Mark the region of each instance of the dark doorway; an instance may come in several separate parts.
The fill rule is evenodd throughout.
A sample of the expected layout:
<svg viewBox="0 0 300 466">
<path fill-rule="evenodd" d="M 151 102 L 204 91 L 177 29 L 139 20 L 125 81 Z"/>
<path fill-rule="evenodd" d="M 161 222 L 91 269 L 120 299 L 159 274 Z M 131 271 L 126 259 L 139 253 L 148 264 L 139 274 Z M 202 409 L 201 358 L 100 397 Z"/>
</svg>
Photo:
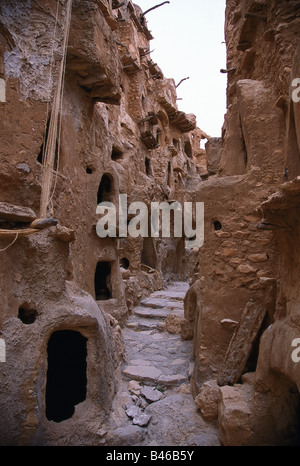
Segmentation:
<svg viewBox="0 0 300 466">
<path fill-rule="evenodd" d="M 51 336 L 48 343 L 48 365 L 46 391 L 46 416 L 49 421 L 59 422 L 71 418 L 75 410 L 75 405 L 85 400 L 86 396 L 87 376 L 86 377 L 87 338 L 83 337 L 80 332 L 68 330 L 54 332 Z"/>
<path fill-rule="evenodd" d="M 124 257 L 124 259 L 123 257 L 120 261 L 120 266 L 125 269 L 127 269 L 125 270 L 129 269 L 130 263 L 128 259 Z"/>
<path fill-rule="evenodd" d="M 113 183 L 112 179 L 110 175 L 104 174 L 102 177 L 99 187 L 97 195 L 97 204 L 99 204 L 103 202 L 112 202 L 113 192 Z"/>
<path fill-rule="evenodd" d="M 148 237 L 144 238 L 143 245 L 143 247 L 141 255 L 141 263 L 151 268 L 155 269 L 157 265 L 157 257 L 155 248 L 153 242 L 152 238 Z"/>
<path fill-rule="evenodd" d="M 97 265 L 95 275 L 95 294 L 96 300 L 107 300 L 112 298 L 111 285 L 111 266 L 110 262 L 99 262 Z"/>
</svg>

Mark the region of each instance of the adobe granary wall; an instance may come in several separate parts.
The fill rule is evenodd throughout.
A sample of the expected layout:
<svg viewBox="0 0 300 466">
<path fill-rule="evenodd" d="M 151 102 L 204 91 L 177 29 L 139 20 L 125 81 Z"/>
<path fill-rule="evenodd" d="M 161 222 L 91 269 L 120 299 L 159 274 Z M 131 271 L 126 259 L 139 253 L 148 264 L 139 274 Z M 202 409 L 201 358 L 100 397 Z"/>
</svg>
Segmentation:
<svg viewBox="0 0 300 466">
<path fill-rule="evenodd" d="M 194 390 L 197 403 L 203 414 L 218 420 L 221 441 L 225 445 L 274 445 L 299 444 L 298 410 L 299 406 L 299 365 L 292 356 L 299 333 L 298 304 L 298 260 L 297 243 L 298 227 L 299 125 L 299 101 L 292 98 L 296 91 L 293 81 L 299 75 L 299 2 L 246 0 L 241 2 L 227 0 L 225 31 L 227 50 L 227 67 L 222 72 L 228 75 L 227 111 L 223 128 L 218 171 L 196 187 L 197 199 L 205 202 L 205 244 L 199 254 L 199 272 L 185 299 L 186 324 L 183 329 L 183 337 L 194 338 L 195 369 L 194 374 Z"/>
<path fill-rule="evenodd" d="M 18 445 L 37 444 L 92 444 L 100 425 L 109 417 L 113 398 L 117 389 L 117 370 L 125 355 L 121 329 L 133 306 L 153 291 L 161 288 L 170 277 L 189 280 L 196 260 L 184 247 L 184 239 L 166 240 L 147 238 L 99 238 L 96 232 L 98 204 L 105 201 L 117 203 L 119 194 L 128 195 L 128 203 L 193 200 L 194 179 L 199 179 L 199 171 L 206 172 L 205 151 L 200 150 L 200 140 L 209 137 L 196 126 L 196 117 L 177 110 L 176 82 L 166 78 L 149 55 L 151 36 L 140 8 L 129 1 L 124 4 L 109 0 L 73 1 L 65 56 L 64 47 L 69 2 L 49 0 L 24 1 L 10 0 L 0 4 L 0 73 L 2 94 L 0 212 L 1 285 L 0 312 L 1 337 L 6 343 L 6 363 L 1 365 L 1 443 Z M 54 358 L 63 359 L 64 347 L 77 352 L 85 366 L 86 380 L 75 394 L 66 393 L 66 409 L 61 411 L 55 404 L 48 368 L 50 346 Z M 62 63 L 64 67 L 58 141 L 55 152 L 53 183 L 47 213 L 48 223 L 39 222 L 45 165 L 45 147 L 53 132 L 51 115 L 55 114 L 54 97 Z"/>
</svg>

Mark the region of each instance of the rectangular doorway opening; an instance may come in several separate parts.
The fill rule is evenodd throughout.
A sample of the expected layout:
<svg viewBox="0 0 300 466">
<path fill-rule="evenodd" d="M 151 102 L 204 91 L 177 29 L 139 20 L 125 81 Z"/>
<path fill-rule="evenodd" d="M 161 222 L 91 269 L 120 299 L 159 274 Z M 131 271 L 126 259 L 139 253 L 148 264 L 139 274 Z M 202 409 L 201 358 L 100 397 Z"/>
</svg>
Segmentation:
<svg viewBox="0 0 300 466">
<path fill-rule="evenodd" d="M 96 267 L 94 283 L 95 285 L 95 297 L 97 301 L 104 300 L 108 300 L 112 298 L 111 270 L 111 263 L 104 261 L 98 263 Z"/>
<path fill-rule="evenodd" d="M 72 417 L 75 411 L 75 405 L 86 400 L 87 382 L 87 364 L 86 360 L 87 356 L 87 339 L 79 331 L 65 330 L 61 330 L 53 333 L 49 339 L 48 344 L 48 366 L 46 388 L 46 416 L 49 421 L 53 421 L 58 423 Z"/>
</svg>

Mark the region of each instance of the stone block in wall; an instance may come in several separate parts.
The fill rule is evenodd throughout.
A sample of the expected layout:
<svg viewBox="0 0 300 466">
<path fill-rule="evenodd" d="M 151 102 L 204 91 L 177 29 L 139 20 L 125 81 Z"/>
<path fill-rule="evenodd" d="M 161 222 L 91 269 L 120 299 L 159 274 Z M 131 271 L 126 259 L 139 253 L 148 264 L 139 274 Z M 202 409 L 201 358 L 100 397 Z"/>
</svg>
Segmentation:
<svg viewBox="0 0 300 466">
<path fill-rule="evenodd" d="M 221 442 L 223 446 L 245 446 L 253 434 L 251 426 L 251 406 L 250 404 L 252 392 L 251 386 L 246 385 L 232 387 L 226 386 L 220 388 L 220 398 L 218 412 L 219 432 Z"/>
<path fill-rule="evenodd" d="M 247 275 L 256 273 L 257 271 L 257 269 L 251 266 L 246 264 L 247 265 L 242 264 L 238 267 L 238 271 L 243 274 Z"/>
<path fill-rule="evenodd" d="M 268 257 L 267 254 L 261 253 L 263 254 L 253 254 L 248 257 L 249 260 L 254 263 L 259 263 L 268 261 Z"/>
<path fill-rule="evenodd" d="M 11 222 L 29 223 L 36 219 L 36 215 L 33 210 L 27 207 L 23 207 L 4 202 L 0 202 L 0 224 L 2 219 Z"/>
</svg>

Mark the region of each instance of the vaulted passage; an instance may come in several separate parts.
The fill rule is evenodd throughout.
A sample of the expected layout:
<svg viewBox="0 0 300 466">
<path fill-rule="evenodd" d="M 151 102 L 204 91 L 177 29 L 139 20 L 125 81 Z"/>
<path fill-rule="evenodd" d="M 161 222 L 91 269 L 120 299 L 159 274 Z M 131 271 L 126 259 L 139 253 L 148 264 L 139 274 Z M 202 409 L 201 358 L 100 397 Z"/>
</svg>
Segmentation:
<svg viewBox="0 0 300 466">
<path fill-rule="evenodd" d="M 86 373 L 87 339 L 78 332 L 69 330 L 55 331 L 51 336 L 48 343 L 48 365 L 46 391 L 46 416 L 49 421 L 59 422 L 71 418 L 75 410 L 75 405 L 85 400 L 86 396 L 87 377 Z"/>
</svg>

